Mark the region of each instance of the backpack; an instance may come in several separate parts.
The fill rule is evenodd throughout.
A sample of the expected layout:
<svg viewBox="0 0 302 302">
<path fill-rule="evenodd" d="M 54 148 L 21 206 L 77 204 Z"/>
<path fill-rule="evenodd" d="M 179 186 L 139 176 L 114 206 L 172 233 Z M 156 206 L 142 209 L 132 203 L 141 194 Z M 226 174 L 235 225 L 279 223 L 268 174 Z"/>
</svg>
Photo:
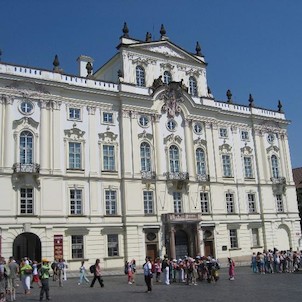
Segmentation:
<svg viewBox="0 0 302 302">
<path fill-rule="evenodd" d="M 90 273 L 95 273 L 95 265 L 91 265 L 89 269 Z"/>
</svg>

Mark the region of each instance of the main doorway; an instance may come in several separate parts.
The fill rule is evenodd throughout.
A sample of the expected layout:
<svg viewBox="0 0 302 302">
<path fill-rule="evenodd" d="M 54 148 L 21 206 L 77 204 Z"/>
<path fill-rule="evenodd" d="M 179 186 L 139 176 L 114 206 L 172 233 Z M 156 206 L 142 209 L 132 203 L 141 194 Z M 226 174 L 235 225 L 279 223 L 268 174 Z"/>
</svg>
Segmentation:
<svg viewBox="0 0 302 302">
<path fill-rule="evenodd" d="M 32 233 L 27 232 L 19 235 L 15 238 L 13 245 L 13 255 L 16 260 L 20 260 L 22 258 L 27 257 L 31 259 L 31 260 L 35 260 L 39 262 L 41 261 L 41 243 L 40 238 L 36 235 Z"/>
<path fill-rule="evenodd" d="M 176 258 L 178 259 L 182 259 L 186 256 L 189 256 L 188 237 L 186 232 L 182 230 L 177 230 L 175 236 L 175 250 Z"/>
</svg>

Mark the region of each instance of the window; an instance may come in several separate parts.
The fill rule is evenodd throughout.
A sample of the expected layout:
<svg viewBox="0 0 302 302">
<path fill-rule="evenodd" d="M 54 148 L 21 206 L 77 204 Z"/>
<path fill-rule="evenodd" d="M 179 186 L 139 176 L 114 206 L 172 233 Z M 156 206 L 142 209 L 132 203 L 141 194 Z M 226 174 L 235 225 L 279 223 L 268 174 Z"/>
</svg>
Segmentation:
<svg viewBox="0 0 302 302">
<path fill-rule="evenodd" d="M 117 215 L 117 204 L 116 195 L 116 191 L 110 190 L 106 190 L 105 193 L 106 211 L 106 215 Z"/>
<path fill-rule="evenodd" d="M 69 142 L 69 169 L 81 169 L 81 143 Z"/>
<path fill-rule="evenodd" d="M 201 213 L 209 213 L 209 208 L 208 193 L 202 192 L 200 192 L 200 196 L 201 208 Z"/>
<path fill-rule="evenodd" d="M 267 137 L 267 140 L 269 143 L 273 143 L 275 139 L 275 137 L 273 133 L 269 133 Z"/>
<path fill-rule="evenodd" d="M 241 131 L 241 140 L 245 141 L 249 140 L 249 132 L 247 131 Z"/>
<path fill-rule="evenodd" d="M 20 163 L 23 164 L 32 164 L 33 162 L 33 135 L 31 132 L 27 131 L 23 131 L 20 135 Z"/>
<path fill-rule="evenodd" d="M 74 120 L 80 120 L 81 116 L 81 110 L 78 108 L 69 108 L 69 119 Z"/>
<path fill-rule="evenodd" d="M 151 171 L 151 149 L 149 144 L 145 142 L 144 141 L 141 145 L 140 149 L 141 163 L 141 171 L 143 171 L 147 172 Z"/>
<path fill-rule="evenodd" d="M 115 153 L 114 146 L 112 145 L 103 145 L 103 167 L 104 171 L 115 171 Z"/>
<path fill-rule="evenodd" d="M 144 127 L 148 127 L 149 123 L 149 118 L 146 116 L 140 116 L 139 118 L 139 122 L 140 126 Z"/>
<path fill-rule="evenodd" d="M 33 188 L 21 188 L 20 191 L 20 214 L 33 214 Z"/>
<path fill-rule="evenodd" d="M 223 172 L 223 177 L 232 177 L 231 163 L 231 159 L 230 155 L 222 155 Z"/>
<path fill-rule="evenodd" d="M 284 212 L 284 208 L 283 203 L 282 195 L 278 194 L 276 196 L 276 200 L 277 212 Z"/>
<path fill-rule="evenodd" d="M 253 176 L 252 161 L 251 157 L 246 157 L 245 155 L 244 160 L 244 177 L 247 178 L 253 178 Z"/>
<path fill-rule="evenodd" d="M 234 195 L 231 193 L 226 193 L 226 204 L 227 212 L 228 214 L 235 213 L 234 200 Z"/>
<path fill-rule="evenodd" d="M 227 128 L 221 128 L 220 127 L 219 132 L 221 138 L 227 138 L 228 137 L 228 133 Z"/>
<path fill-rule="evenodd" d="M 197 84 L 196 80 L 192 75 L 189 79 L 189 92 L 192 96 L 196 97 L 198 96 L 197 89 Z"/>
<path fill-rule="evenodd" d="M 118 235 L 116 234 L 108 234 L 107 236 L 108 252 L 108 256 L 119 256 L 119 252 Z"/>
<path fill-rule="evenodd" d="M 33 110 L 33 104 L 29 101 L 23 101 L 20 105 L 20 109 L 23 114 L 31 114 Z"/>
<path fill-rule="evenodd" d="M 253 228 L 252 231 L 252 246 L 254 247 L 256 247 L 260 246 L 259 237 L 259 230 L 257 228 Z"/>
<path fill-rule="evenodd" d="M 80 189 L 71 189 L 70 192 L 70 214 L 73 215 L 81 215 L 82 213 L 82 190 Z"/>
<path fill-rule="evenodd" d="M 171 119 L 172 120 L 168 120 L 166 125 L 168 129 L 168 130 L 173 131 L 176 129 L 177 124 L 175 120 Z"/>
<path fill-rule="evenodd" d="M 238 248 L 238 244 L 237 229 L 231 229 L 229 230 L 230 242 L 230 247 L 233 248 Z"/>
<path fill-rule="evenodd" d="M 163 82 L 166 84 L 168 84 L 172 81 L 172 77 L 170 72 L 169 71 L 165 71 L 164 74 L 163 80 L 164 78 Z"/>
<path fill-rule="evenodd" d="M 173 196 L 174 208 L 174 213 L 181 213 L 182 211 L 182 210 L 181 193 L 179 192 L 173 192 Z"/>
<path fill-rule="evenodd" d="M 170 172 L 175 173 L 175 172 L 179 172 L 179 150 L 177 146 L 173 145 L 171 147 L 170 145 L 169 152 L 170 170 Z"/>
<path fill-rule="evenodd" d="M 206 173 L 205 158 L 205 154 L 203 149 L 201 148 L 197 148 L 196 151 L 196 157 L 197 171 L 197 175 L 205 175 Z"/>
<path fill-rule="evenodd" d="M 136 82 L 137 86 L 141 87 L 145 87 L 145 72 L 143 67 L 139 66 L 137 66 L 136 69 Z"/>
<path fill-rule="evenodd" d="M 73 235 L 72 237 L 71 235 L 72 243 L 72 259 L 83 259 L 84 257 L 84 251 L 83 236 L 79 235 Z"/>
<path fill-rule="evenodd" d="M 153 192 L 151 191 L 145 191 L 143 192 L 144 202 L 144 213 L 147 214 L 153 214 Z"/>
<path fill-rule="evenodd" d="M 272 175 L 273 178 L 279 178 L 280 174 L 279 176 L 279 167 L 278 160 L 276 155 L 272 155 L 271 158 Z"/>
<path fill-rule="evenodd" d="M 201 134 L 202 132 L 202 127 L 201 123 L 198 122 L 194 124 L 194 132 L 197 134 Z"/>
<path fill-rule="evenodd" d="M 111 112 L 103 112 L 103 123 L 113 124 L 113 113 Z"/>
<path fill-rule="evenodd" d="M 249 193 L 248 196 L 248 209 L 249 213 L 256 213 L 256 209 L 255 194 L 251 193 Z"/>
</svg>

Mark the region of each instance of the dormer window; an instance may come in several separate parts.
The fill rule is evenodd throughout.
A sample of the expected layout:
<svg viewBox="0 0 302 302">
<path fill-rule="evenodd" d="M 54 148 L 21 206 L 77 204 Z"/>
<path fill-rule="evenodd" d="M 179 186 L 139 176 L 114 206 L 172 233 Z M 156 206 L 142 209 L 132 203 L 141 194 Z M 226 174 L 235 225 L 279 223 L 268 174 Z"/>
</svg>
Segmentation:
<svg viewBox="0 0 302 302">
<path fill-rule="evenodd" d="M 137 86 L 141 87 L 145 87 L 145 71 L 143 67 L 141 66 L 137 66 L 136 69 L 136 82 Z"/>
<path fill-rule="evenodd" d="M 163 78 L 163 82 L 166 84 L 168 84 L 172 81 L 172 77 L 170 72 L 169 71 L 165 71 L 164 74 Z"/>
<path fill-rule="evenodd" d="M 192 96 L 196 97 L 198 96 L 197 89 L 197 82 L 195 78 L 196 77 L 191 76 L 189 79 L 189 92 Z"/>
</svg>

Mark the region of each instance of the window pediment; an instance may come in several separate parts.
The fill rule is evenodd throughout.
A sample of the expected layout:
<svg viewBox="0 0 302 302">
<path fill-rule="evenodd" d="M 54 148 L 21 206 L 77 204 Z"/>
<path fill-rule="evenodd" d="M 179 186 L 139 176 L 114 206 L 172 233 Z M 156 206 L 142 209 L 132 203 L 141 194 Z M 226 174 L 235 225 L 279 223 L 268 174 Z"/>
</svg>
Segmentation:
<svg viewBox="0 0 302 302">
<path fill-rule="evenodd" d="M 168 136 L 164 138 L 164 144 L 171 143 L 176 143 L 180 144 L 182 142 L 182 138 L 178 135 L 171 134 L 169 135 Z"/>
<path fill-rule="evenodd" d="M 207 145 L 207 141 L 199 137 L 197 139 L 193 141 L 194 145 L 199 146 L 206 146 Z"/>
<path fill-rule="evenodd" d="M 232 149 L 232 147 L 228 144 L 224 143 L 223 145 L 219 146 L 220 153 L 230 153 Z"/>
<path fill-rule="evenodd" d="M 279 148 L 276 146 L 271 146 L 266 149 L 267 153 L 275 152 L 278 153 L 279 152 Z"/>
<path fill-rule="evenodd" d="M 146 139 L 150 141 L 152 141 L 153 137 L 153 135 L 149 133 L 148 133 L 145 131 L 141 132 L 143 133 L 138 134 L 138 138 L 141 139 Z"/>
<path fill-rule="evenodd" d="M 106 131 L 108 132 L 100 133 L 98 134 L 99 138 L 100 139 L 105 142 L 108 143 L 112 143 L 117 141 L 117 139 L 118 135 L 110 131 Z"/>
<path fill-rule="evenodd" d="M 250 146 L 244 146 L 244 147 L 240 149 L 242 154 L 245 155 L 251 155 L 253 150 Z"/>
<path fill-rule="evenodd" d="M 33 120 L 32 118 L 28 117 L 24 117 L 18 120 L 13 121 L 13 129 L 16 129 L 20 127 L 20 125 L 23 129 L 26 126 L 30 126 L 35 129 L 37 129 L 37 128 L 39 124 L 39 123 Z"/>
<path fill-rule="evenodd" d="M 78 128 L 71 128 L 73 129 L 65 130 L 64 129 L 64 133 L 66 137 L 70 139 L 77 140 L 83 139 L 85 132 L 86 131 L 83 131 Z"/>
</svg>

